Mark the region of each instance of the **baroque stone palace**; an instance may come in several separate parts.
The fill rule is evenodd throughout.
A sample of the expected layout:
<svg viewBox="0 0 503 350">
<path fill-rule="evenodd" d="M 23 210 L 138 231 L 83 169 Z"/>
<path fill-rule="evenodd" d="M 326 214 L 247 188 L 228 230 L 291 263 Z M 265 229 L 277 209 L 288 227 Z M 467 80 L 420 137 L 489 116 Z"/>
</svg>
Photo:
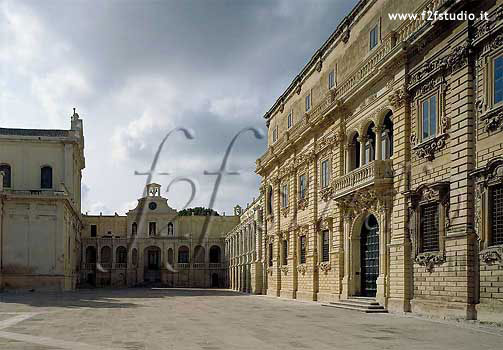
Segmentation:
<svg viewBox="0 0 503 350">
<path fill-rule="evenodd" d="M 78 114 L 74 112 L 70 130 L 0 129 L 0 289 L 72 290 L 78 287 L 119 287 L 141 285 L 147 283 L 175 287 L 227 287 L 227 264 L 224 252 L 224 236 L 239 223 L 239 216 L 180 216 L 175 209 L 168 206 L 167 199 L 161 196 L 161 186 L 157 184 L 148 184 L 144 196 L 138 200 L 138 206 L 123 216 L 81 215 L 81 184 L 82 170 L 85 166 L 83 124 Z"/>
<path fill-rule="evenodd" d="M 262 178 L 261 192 L 264 203 L 264 226 L 258 235 L 253 234 L 254 214 L 245 212 L 247 219 L 227 237 L 231 263 L 230 278 L 232 288 L 283 297 L 325 302 L 335 306 L 367 302 L 371 298 L 390 311 L 407 312 L 471 319 L 502 320 L 503 305 L 503 7 L 500 1 L 453 1 L 443 0 L 413 1 L 361 0 L 345 18 L 264 116 L 268 130 L 268 149 L 257 161 L 256 171 Z M 389 20 L 388 13 L 424 13 L 424 11 L 477 13 L 475 21 L 430 21 L 421 15 L 415 20 Z M 481 20 L 477 14 L 487 10 L 489 20 Z"/>
</svg>

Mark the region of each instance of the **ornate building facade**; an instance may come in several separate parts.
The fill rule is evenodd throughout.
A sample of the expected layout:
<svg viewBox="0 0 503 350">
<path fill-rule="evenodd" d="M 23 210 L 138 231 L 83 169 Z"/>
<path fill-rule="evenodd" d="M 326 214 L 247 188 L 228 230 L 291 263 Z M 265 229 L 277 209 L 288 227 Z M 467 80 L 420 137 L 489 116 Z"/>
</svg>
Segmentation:
<svg viewBox="0 0 503 350">
<path fill-rule="evenodd" d="M 356 297 L 371 298 L 389 310 L 471 319 L 501 320 L 503 313 L 503 173 L 503 8 L 500 1 L 459 1 L 437 0 L 420 1 L 362 0 L 341 23 L 265 115 L 268 132 L 268 149 L 257 161 L 257 173 L 262 176 L 261 192 L 264 197 L 264 229 L 261 245 L 266 277 L 262 286 L 268 295 L 341 304 Z M 428 21 L 429 12 L 474 13 L 476 20 Z M 418 13 L 417 20 L 391 20 L 388 13 Z M 487 12 L 489 20 L 480 18 L 480 12 Z"/>
<path fill-rule="evenodd" d="M 225 253 L 225 234 L 238 224 L 239 216 L 179 216 L 177 211 L 169 206 L 166 198 L 161 196 L 161 185 L 151 184 L 146 187 L 145 196 L 139 199 L 137 207 L 123 216 L 116 215 L 110 216 L 83 216 L 82 252 L 83 256 L 81 267 L 81 282 L 82 286 L 121 287 L 154 284 L 170 287 L 209 287 L 220 288 L 229 286 Z"/>
<path fill-rule="evenodd" d="M 243 211 L 238 205 L 235 209 L 235 215 L 239 215 L 239 224 L 228 233 L 225 239 L 225 248 L 229 269 L 229 287 L 234 290 L 244 292 L 256 294 L 263 294 L 267 287 L 267 279 L 265 273 L 266 268 L 262 243 L 264 239 L 263 234 L 263 195 L 254 200 Z"/>
<path fill-rule="evenodd" d="M 81 173 L 85 165 L 82 121 L 75 111 L 71 119 L 71 130 L 9 129 L 0 127 L 0 288 L 25 289 L 46 289 L 71 290 L 76 287 L 79 275 L 78 271 L 80 263 L 80 240 L 82 224 L 81 211 Z"/>
</svg>

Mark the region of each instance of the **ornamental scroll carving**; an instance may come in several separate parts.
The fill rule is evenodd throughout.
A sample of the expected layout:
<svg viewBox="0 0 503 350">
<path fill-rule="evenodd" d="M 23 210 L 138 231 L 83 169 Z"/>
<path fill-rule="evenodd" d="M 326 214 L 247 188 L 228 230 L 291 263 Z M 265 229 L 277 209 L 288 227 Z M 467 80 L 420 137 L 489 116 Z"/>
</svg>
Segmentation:
<svg viewBox="0 0 503 350">
<path fill-rule="evenodd" d="M 336 199 L 336 204 L 346 217 L 354 217 L 364 212 L 372 211 L 378 213 L 384 213 L 388 205 L 388 201 L 391 200 L 392 194 L 391 192 L 383 192 L 372 189 L 364 189 L 355 192 L 352 194 Z"/>
<path fill-rule="evenodd" d="M 408 98 L 408 94 L 407 90 L 403 87 L 399 89 L 395 89 L 388 97 L 389 104 L 394 108 L 397 109 L 403 106 L 406 102 Z"/>
<path fill-rule="evenodd" d="M 297 266 L 297 271 L 303 275 L 307 272 L 307 266 L 305 264 L 301 264 Z"/>
<path fill-rule="evenodd" d="M 426 271 L 431 272 L 429 273 L 433 272 L 435 266 L 443 264 L 446 260 L 444 255 L 436 253 L 432 253 L 426 252 L 428 253 L 421 253 L 416 256 L 415 261 L 417 263 L 421 266 L 425 267 Z"/>
<path fill-rule="evenodd" d="M 492 246 L 485 249 L 480 252 L 479 255 L 481 261 L 488 265 L 503 265 L 503 246 L 499 245 L 500 246 Z"/>
<path fill-rule="evenodd" d="M 319 269 L 326 274 L 331 270 L 331 266 L 330 262 L 322 262 L 320 263 L 319 264 Z"/>
<path fill-rule="evenodd" d="M 303 210 L 307 208 L 309 204 L 309 199 L 307 195 L 303 198 L 299 199 L 297 203 L 297 207 L 299 210 Z"/>
<path fill-rule="evenodd" d="M 474 34 L 474 40 L 478 40 L 479 39 L 487 34 L 491 33 L 497 22 L 503 19 L 503 6 L 500 5 L 496 10 L 494 14 L 489 16 L 489 20 L 480 20 L 475 26 L 476 28 Z"/>
<path fill-rule="evenodd" d="M 494 108 L 490 110 L 483 115 L 481 116 L 481 120 L 485 122 L 485 124 L 484 128 L 486 132 L 491 132 L 502 131 L 503 129 L 503 106 L 499 106 L 501 107 Z"/>
<path fill-rule="evenodd" d="M 287 275 L 289 270 L 288 266 L 283 266 L 282 268 L 281 266 L 281 270 L 285 276 L 286 275 Z"/>
</svg>

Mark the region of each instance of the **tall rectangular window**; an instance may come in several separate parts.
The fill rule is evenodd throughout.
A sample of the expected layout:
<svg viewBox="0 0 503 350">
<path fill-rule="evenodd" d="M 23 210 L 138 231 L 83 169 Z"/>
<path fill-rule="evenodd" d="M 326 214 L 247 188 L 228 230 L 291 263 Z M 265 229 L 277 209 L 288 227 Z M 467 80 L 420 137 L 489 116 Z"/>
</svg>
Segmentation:
<svg viewBox="0 0 503 350">
<path fill-rule="evenodd" d="M 324 262 L 328 262 L 329 260 L 329 249 L 330 245 L 329 232 L 328 230 L 324 230 L 322 233 L 322 261 Z"/>
<path fill-rule="evenodd" d="M 370 34 L 369 43 L 370 49 L 372 49 L 377 46 L 378 42 L 378 27 L 377 25 L 371 29 Z"/>
<path fill-rule="evenodd" d="M 281 202 L 282 208 L 284 208 L 288 207 L 288 186 L 287 184 L 283 184 L 281 192 Z"/>
<path fill-rule="evenodd" d="M 282 261 L 282 265 L 288 265 L 288 242 L 287 240 L 283 240 L 283 246 L 282 244 L 283 252 Z"/>
<path fill-rule="evenodd" d="M 51 189 L 53 186 L 53 176 L 52 167 L 48 166 L 45 166 L 41 168 L 41 188 L 44 189 Z"/>
<path fill-rule="evenodd" d="M 503 185 L 496 185 L 491 188 L 490 195 L 491 217 L 491 234 L 490 245 L 496 245 L 503 244 Z"/>
<path fill-rule="evenodd" d="M 328 88 L 331 89 L 335 86 L 335 69 L 331 71 L 330 70 L 328 77 Z"/>
<path fill-rule="evenodd" d="M 494 61 L 493 71 L 494 77 L 494 104 L 496 104 L 503 101 L 503 56 L 498 56 Z"/>
<path fill-rule="evenodd" d="M 299 178 L 299 199 L 303 199 L 305 198 L 306 186 L 306 176 L 304 175 L 300 175 Z"/>
<path fill-rule="evenodd" d="M 325 160 L 321 162 L 321 187 L 324 188 L 329 186 L 330 177 L 329 170 L 329 161 L 327 160 Z"/>
<path fill-rule="evenodd" d="M 156 222 L 149 222 L 149 235 L 151 236 L 155 236 L 156 234 Z"/>
<path fill-rule="evenodd" d="M 272 137 L 273 143 L 277 141 L 278 137 L 278 128 L 277 126 L 273 129 L 273 133 Z"/>
<path fill-rule="evenodd" d="M 268 252 L 268 263 L 269 267 L 272 267 L 273 265 L 273 244 L 271 243 L 269 243 Z"/>
<path fill-rule="evenodd" d="M 439 205 L 436 203 L 432 203 L 421 206 L 420 217 L 420 225 L 421 247 L 421 252 L 434 252 L 439 250 Z"/>
<path fill-rule="evenodd" d="M 311 94 L 308 94 L 305 98 L 305 111 L 308 112 L 311 108 Z"/>
<path fill-rule="evenodd" d="M 91 237 L 97 237 L 97 225 L 91 225 Z"/>
<path fill-rule="evenodd" d="M 427 99 L 422 102 L 422 136 L 424 140 L 436 136 L 437 116 L 437 105 L 436 94 Z"/>
<path fill-rule="evenodd" d="M 288 129 L 292 127 L 293 125 L 293 115 L 291 111 L 288 115 L 287 119 Z"/>
<path fill-rule="evenodd" d="M 306 249 L 307 251 L 306 242 L 306 236 L 301 236 L 300 239 L 300 260 L 300 264 L 305 264 L 306 262 Z"/>
</svg>

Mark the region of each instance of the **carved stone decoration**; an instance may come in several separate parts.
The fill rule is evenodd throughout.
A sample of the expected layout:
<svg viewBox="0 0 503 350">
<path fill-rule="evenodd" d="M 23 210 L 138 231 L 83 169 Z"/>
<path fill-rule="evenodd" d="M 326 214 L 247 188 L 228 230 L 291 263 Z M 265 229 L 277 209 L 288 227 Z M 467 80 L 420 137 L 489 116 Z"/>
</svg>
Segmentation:
<svg viewBox="0 0 503 350">
<path fill-rule="evenodd" d="M 321 71 L 323 64 L 322 60 L 320 58 L 316 64 L 316 70 L 317 72 L 321 72 Z"/>
<path fill-rule="evenodd" d="M 307 208 L 309 204 L 309 201 L 307 196 L 303 198 L 298 200 L 297 206 L 299 210 L 303 210 Z"/>
<path fill-rule="evenodd" d="M 417 158 L 427 158 L 430 162 L 435 158 L 435 154 L 446 146 L 446 141 L 448 137 L 448 134 L 444 133 L 421 143 L 417 145 L 417 138 L 416 134 L 412 134 L 410 140 L 413 147 L 412 150 L 414 154 Z"/>
<path fill-rule="evenodd" d="M 320 263 L 319 264 L 319 269 L 326 274 L 331 270 L 331 266 L 330 262 L 322 262 Z"/>
<path fill-rule="evenodd" d="M 305 274 L 307 271 L 307 266 L 305 264 L 301 264 L 297 266 L 297 270 L 300 274 L 305 275 Z"/>
<path fill-rule="evenodd" d="M 321 199 L 325 202 L 329 201 L 332 197 L 334 193 L 334 190 L 332 186 L 330 185 L 326 187 L 321 189 L 320 188 L 319 194 Z"/>
<path fill-rule="evenodd" d="M 267 238 L 267 243 L 271 244 L 272 243 L 274 242 L 274 235 L 268 235 Z"/>
<path fill-rule="evenodd" d="M 288 266 L 282 266 L 281 268 L 281 272 L 282 271 L 284 275 L 287 275 L 289 270 Z"/>
<path fill-rule="evenodd" d="M 420 266 L 424 266 L 429 273 L 433 272 L 435 265 L 440 265 L 444 263 L 446 261 L 445 256 L 437 253 L 433 253 L 425 252 L 427 253 L 422 253 L 417 255 L 415 259 L 415 262 L 419 264 Z"/>
<path fill-rule="evenodd" d="M 284 111 L 284 107 L 285 105 L 283 100 L 282 99 L 279 107 L 279 111 L 282 113 Z"/>
<path fill-rule="evenodd" d="M 499 131 L 503 130 L 503 107 L 498 107 L 500 108 L 494 108 L 490 110 L 485 114 L 481 116 L 481 120 L 486 122 L 484 128 L 486 132 L 494 132 L 499 130 Z"/>
<path fill-rule="evenodd" d="M 350 28 L 348 27 L 347 26 L 343 33 L 341 38 L 342 40 L 345 44 L 349 41 L 350 35 Z"/>
<path fill-rule="evenodd" d="M 301 83 L 298 83 L 296 87 L 295 91 L 297 95 L 300 95 L 302 88 Z"/>
<path fill-rule="evenodd" d="M 372 189 L 365 189 L 354 192 L 353 194 L 336 199 L 336 204 L 346 217 L 354 217 L 361 213 L 368 211 L 372 211 L 382 213 L 384 212 L 387 206 L 387 200 L 389 200 L 385 194 Z"/>
<path fill-rule="evenodd" d="M 483 20 L 479 21 L 476 25 L 476 29 L 474 33 L 474 39 L 477 40 L 486 35 L 487 34 L 491 33 L 492 30 L 497 22 L 503 19 L 503 7 L 501 4 L 497 9 L 495 15 L 489 16 L 489 20 Z"/>
<path fill-rule="evenodd" d="M 339 139 L 338 135 L 334 134 L 330 134 L 320 139 L 317 143 L 317 151 L 318 153 L 322 151 L 327 148 L 331 149 L 339 144 Z"/>
<path fill-rule="evenodd" d="M 410 83 L 410 89 L 412 89 L 438 73 L 442 73 L 442 75 L 449 71 L 454 71 L 466 65 L 468 61 L 468 57 L 471 52 L 471 46 L 469 42 L 466 42 L 453 48 L 450 53 L 440 58 L 426 62 L 415 72 L 411 74 Z"/>
<path fill-rule="evenodd" d="M 407 100 L 408 96 L 408 94 L 405 88 L 395 89 L 388 97 L 388 100 L 390 104 L 394 109 L 399 108 L 403 106 Z"/>
<path fill-rule="evenodd" d="M 272 267 L 268 267 L 267 269 L 267 273 L 271 276 L 273 275 L 273 271 L 274 271 Z"/>
<path fill-rule="evenodd" d="M 475 228 L 479 241 L 486 241 L 487 238 L 484 231 L 483 223 L 484 221 L 482 208 L 484 199 L 487 195 L 488 186 L 503 184 L 503 158 L 497 158 L 490 161 L 484 166 L 470 173 L 470 176 L 475 179 Z"/>
<path fill-rule="evenodd" d="M 284 207 L 282 208 L 281 209 L 281 213 L 283 217 L 287 217 L 289 213 L 290 209 L 289 211 L 289 207 Z"/>
<path fill-rule="evenodd" d="M 500 246 L 492 246 L 485 249 L 480 252 L 479 255 L 481 261 L 488 265 L 494 265 L 496 264 L 503 265 L 503 245 L 498 245 Z"/>
</svg>

